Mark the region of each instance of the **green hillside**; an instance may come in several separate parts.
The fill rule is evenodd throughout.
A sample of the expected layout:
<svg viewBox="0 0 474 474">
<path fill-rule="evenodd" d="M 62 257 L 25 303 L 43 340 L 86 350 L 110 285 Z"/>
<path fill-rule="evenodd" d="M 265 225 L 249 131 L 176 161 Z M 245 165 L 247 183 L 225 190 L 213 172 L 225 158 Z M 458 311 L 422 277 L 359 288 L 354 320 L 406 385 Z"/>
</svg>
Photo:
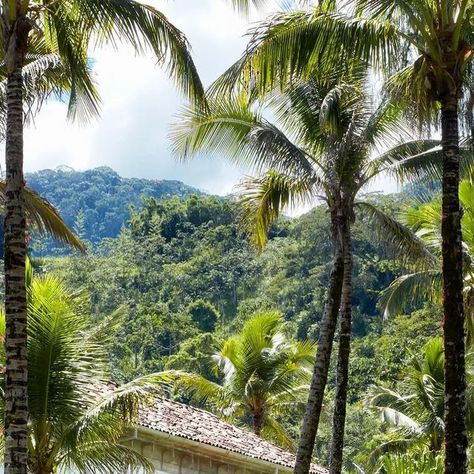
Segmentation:
<svg viewBox="0 0 474 474">
<path fill-rule="evenodd" d="M 27 174 L 26 179 L 28 185 L 56 206 L 66 223 L 71 227 L 75 226 L 77 219 L 81 216 L 82 237 L 92 242 L 98 242 L 104 238 L 117 236 L 129 213 L 129 206 L 140 206 L 143 195 L 160 199 L 175 196 L 183 197 L 192 194 L 201 194 L 199 191 L 178 181 L 157 180 L 121 177 L 115 171 L 108 167 L 101 167 L 84 171 L 76 171 L 67 167 L 60 167 L 55 170 L 44 170 Z"/>
</svg>

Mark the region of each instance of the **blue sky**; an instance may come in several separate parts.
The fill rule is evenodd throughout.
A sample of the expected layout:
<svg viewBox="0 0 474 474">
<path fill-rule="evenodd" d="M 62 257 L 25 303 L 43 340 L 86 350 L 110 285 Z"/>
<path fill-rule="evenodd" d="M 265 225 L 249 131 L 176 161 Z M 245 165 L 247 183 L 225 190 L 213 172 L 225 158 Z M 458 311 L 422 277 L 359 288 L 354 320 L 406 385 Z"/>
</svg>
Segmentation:
<svg viewBox="0 0 474 474">
<path fill-rule="evenodd" d="M 123 176 L 163 179 L 177 179 L 212 193 L 228 194 L 248 170 L 235 168 L 222 158 L 197 158 L 190 162 L 180 163 L 172 156 L 167 135 L 177 112 L 185 101 L 177 92 L 162 70 L 156 66 L 153 56 L 138 57 L 125 45 L 118 52 L 108 48 L 90 52 L 95 64 L 94 69 L 103 101 L 101 117 L 93 122 L 82 126 L 67 123 L 65 105 L 55 101 L 46 104 L 32 126 L 27 130 L 25 140 L 25 169 L 29 171 L 67 165 L 79 170 L 100 166 L 110 166 Z M 229 0 L 148 0 L 149 3 L 163 11 L 173 23 L 184 31 L 192 45 L 194 58 L 204 82 L 208 84 L 236 60 L 244 49 L 247 41 L 245 34 L 254 23 L 277 8 L 271 2 L 266 12 L 252 12 L 251 18 L 243 19 L 231 8 Z M 387 183 L 382 183 L 381 188 L 387 189 Z"/>
</svg>

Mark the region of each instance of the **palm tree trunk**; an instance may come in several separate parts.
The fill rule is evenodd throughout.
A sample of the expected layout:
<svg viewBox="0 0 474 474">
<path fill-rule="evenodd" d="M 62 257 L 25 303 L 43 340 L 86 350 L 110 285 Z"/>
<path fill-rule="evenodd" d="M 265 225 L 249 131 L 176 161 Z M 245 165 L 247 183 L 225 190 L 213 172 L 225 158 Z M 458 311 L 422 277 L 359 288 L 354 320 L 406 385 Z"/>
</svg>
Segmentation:
<svg viewBox="0 0 474 474">
<path fill-rule="evenodd" d="M 253 414 L 253 424 L 254 432 L 257 436 L 261 436 L 262 431 L 264 423 L 263 411 L 259 411 Z"/>
<path fill-rule="evenodd" d="M 445 474 L 465 474 L 467 466 L 466 404 L 464 317 L 463 292 L 461 215 L 459 200 L 459 159 L 458 102 L 457 93 L 446 94 L 441 103 L 442 111 L 443 182 L 442 223 L 443 290 L 444 320 L 445 378 Z"/>
<path fill-rule="evenodd" d="M 294 470 L 294 474 L 307 474 L 310 469 L 313 450 L 321 413 L 323 399 L 326 386 L 334 336 L 341 299 L 344 265 L 342 243 L 338 222 L 340 221 L 340 216 L 332 216 L 332 224 L 335 253 L 329 283 L 327 299 L 321 325 L 315 364 L 302 426 Z"/>
<path fill-rule="evenodd" d="M 340 332 L 337 367 L 336 374 L 336 386 L 335 403 L 333 417 L 332 440 L 330 452 L 330 474 L 340 474 L 342 470 L 344 437 L 346 414 L 347 392 L 349 372 L 349 366 L 352 325 L 352 282 L 353 260 L 351 232 L 349 219 L 344 224 L 342 229 L 344 260 L 344 274 L 342 291 L 341 312 Z"/>
<path fill-rule="evenodd" d="M 5 301 L 6 323 L 5 342 L 6 352 L 5 395 L 5 474 L 27 474 L 27 424 L 28 416 L 27 393 L 27 319 L 25 273 L 26 243 L 25 238 L 26 224 L 22 196 L 24 184 L 23 169 L 23 92 L 22 66 L 26 49 L 29 27 L 28 22 L 24 19 L 12 24 L 9 41 L 10 47 L 8 51 L 10 66 L 7 82 L 6 177 L 5 219 L 4 224 L 5 252 Z"/>
</svg>

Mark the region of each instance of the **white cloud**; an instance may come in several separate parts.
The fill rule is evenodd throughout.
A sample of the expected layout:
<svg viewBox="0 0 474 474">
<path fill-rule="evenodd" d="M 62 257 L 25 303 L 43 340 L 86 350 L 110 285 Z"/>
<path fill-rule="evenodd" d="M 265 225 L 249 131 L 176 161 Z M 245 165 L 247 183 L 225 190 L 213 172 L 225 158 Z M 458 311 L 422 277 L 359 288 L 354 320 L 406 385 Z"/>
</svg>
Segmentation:
<svg viewBox="0 0 474 474">
<path fill-rule="evenodd" d="M 184 101 L 165 74 L 155 63 L 154 56 L 138 57 L 126 46 L 117 51 L 107 48 L 92 52 L 95 63 L 94 68 L 103 102 L 101 117 L 85 127 L 67 123 L 65 105 L 54 101 L 47 103 L 33 124 L 25 133 L 25 167 L 27 171 L 56 167 L 63 164 L 79 169 L 108 165 L 123 175 L 164 179 L 177 179 L 214 193 L 227 194 L 238 181 L 243 172 L 223 160 L 197 159 L 187 164 L 179 163 L 171 155 L 167 138 L 170 124 Z M 172 22 L 184 31 L 192 45 L 195 60 L 204 81 L 208 84 L 237 59 L 243 50 L 247 40 L 244 36 L 251 22 L 258 18 L 255 14 L 246 20 L 238 16 L 227 0 L 148 0 L 155 6 L 164 12 Z"/>
<path fill-rule="evenodd" d="M 103 102 L 101 117 L 86 126 L 80 126 L 66 122 L 66 105 L 51 100 L 43 109 L 25 135 L 25 167 L 27 171 L 56 167 L 63 164 L 80 170 L 105 165 L 111 167 L 124 176 L 144 177 L 162 179 L 177 179 L 212 193 L 225 194 L 230 192 L 246 171 L 230 164 L 224 159 L 198 158 L 188 163 L 179 163 L 171 154 L 167 134 L 177 112 L 185 102 L 150 53 L 147 57 L 137 57 L 129 47 L 123 46 L 118 52 L 108 47 L 91 53 L 95 61 L 94 68 Z M 240 56 L 248 40 L 245 34 L 254 23 L 268 13 L 253 13 L 249 19 L 243 19 L 230 6 L 230 0 L 149 0 L 149 2 L 164 12 L 173 23 L 185 32 L 193 48 L 193 54 L 201 75 L 207 85 L 211 82 Z"/>
</svg>

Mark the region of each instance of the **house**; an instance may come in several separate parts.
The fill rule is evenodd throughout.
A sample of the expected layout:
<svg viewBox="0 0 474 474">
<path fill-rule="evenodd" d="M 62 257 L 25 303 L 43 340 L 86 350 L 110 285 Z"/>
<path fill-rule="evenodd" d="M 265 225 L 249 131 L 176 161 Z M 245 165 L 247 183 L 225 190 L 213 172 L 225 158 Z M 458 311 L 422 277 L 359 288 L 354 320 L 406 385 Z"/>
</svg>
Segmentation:
<svg viewBox="0 0 474 474">
<path fill-rule="evenodd" d="M 138 426 L 125 441 L 153 463 L 157 473 L 170 474 L 266 474 L 291 473 L 296 456 L 251 433 L 226 422 L 206 411 L 159 397 L 153 405 L 142 410 Z M 328 474 L 327 470 L 319 466 L 312 464 L 311 474 Z"/>
</svg>

